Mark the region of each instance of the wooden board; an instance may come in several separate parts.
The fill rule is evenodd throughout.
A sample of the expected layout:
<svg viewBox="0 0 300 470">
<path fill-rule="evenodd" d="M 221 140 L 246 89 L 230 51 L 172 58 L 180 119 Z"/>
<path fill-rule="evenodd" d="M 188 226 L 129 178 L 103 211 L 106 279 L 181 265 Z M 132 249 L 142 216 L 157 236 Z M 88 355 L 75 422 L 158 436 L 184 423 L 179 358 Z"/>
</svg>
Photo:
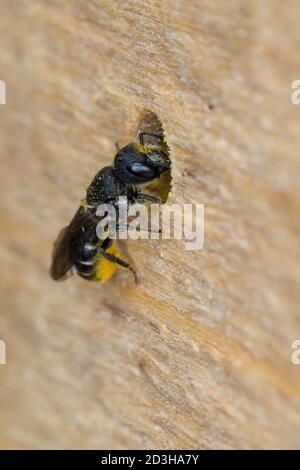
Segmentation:
<svg viewBox="0 0 300 470">
<path fill-rule="evenodd" d="M 299 50 L 300 46 L 299 9 L 296 1 L 146 0 L 109 1 L 103 0 L 30 0 L 2 0 L 0 21 L 1 37 L 0 73 L 7 86 L 7 105 L 0 105 L 2 170 L 1 175 L 1 313 L 0 336 L 7 346 L 7 365 L 0 365 L 0 448 L 81 448 L 140 449 L 300 448 L 300 368 L 291 363 L 291 342 L 300 338 L 299 294 L 300 290 L 299 237 L 300 107 L 291 104 L 291 82 L 300 78 Z M 90 179 L 103 166 L 111 163 L 115 152 L 115 141 L 130 142 L 140 120 L 149 110 L 157 115 L 162 124 L 172 153 L 172 189 L 168 203 L 205 203 L 205 243 L 203 251 L 186 252 L 183 241 L 129 241 L 120 245 L 137 269 L 141 280 L 137 287 L 128 273 L 121 271 L 107 284 L 89 284 L 75 277 L 64 283 L 54 283 L 48 275 L 52 246 L 59 230 L 70 220 Z"/>
</svg>

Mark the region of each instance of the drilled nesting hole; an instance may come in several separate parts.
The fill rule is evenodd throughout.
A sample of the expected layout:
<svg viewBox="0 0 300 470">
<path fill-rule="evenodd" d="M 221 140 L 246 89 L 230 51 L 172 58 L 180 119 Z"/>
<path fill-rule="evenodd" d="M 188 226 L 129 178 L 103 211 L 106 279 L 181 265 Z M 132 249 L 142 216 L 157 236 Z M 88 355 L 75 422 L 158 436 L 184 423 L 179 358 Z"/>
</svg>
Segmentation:
<svg viewBox="0 0 300 470">
<path fill-rule="evenodd" d="M 163 142 L 162 144 L 166 153 L 170 159 L 170 152 L 162 124 L 156 114 L 150 111 L 146 111 L 141 115 L 135 130 L 135 136 L 137 140 L 139 132 L 146 132 L 162 136 L 163 138 Z M 172 178 L 171 175 L 171 169 L 161 175 L 159 179 L 147 185 L 147 192 L 155 196 L 160 198 L 162 202 L 166 202 L 171 189 Z M 153 143 L 157 143 L 157 139 L 151 137 L 147 137 L 147 142 Z"/>
</svg>

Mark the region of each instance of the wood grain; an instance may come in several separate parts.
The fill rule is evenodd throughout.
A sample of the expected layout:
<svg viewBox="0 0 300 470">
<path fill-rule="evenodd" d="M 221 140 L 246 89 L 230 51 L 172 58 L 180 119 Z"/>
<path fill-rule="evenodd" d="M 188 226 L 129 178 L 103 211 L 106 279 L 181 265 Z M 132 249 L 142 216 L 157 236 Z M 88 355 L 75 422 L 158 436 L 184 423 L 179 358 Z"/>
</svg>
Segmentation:
<svg viewBox="0 0 300 470">
<path fill-rule="evenodd" d="M 7 105 L 1 105 L 1 254 L 1 309 L 0 338 L 7 343 L 7 364 L 0 366 L 0 448 L 196 449 L 267 448 L 300 448 L 300 368 L 291 363 L 291 342 L 300 337 L 300 251 L 299 240 L 300 108 L 291 104 L 291 81 L 300 78 L 299 50 L 300 46 L 299 9 L 296 1 L 147 0 L 51 0 L 2 0 L 0 24 L 1 34 L 0 77 L 7 85 Z M 88 183 L 97 170 L 112 161 L 115 141 L 130 142 L 140 119 L 148 111 L 154 112 L 162 122 L 172 155 L 172 190 L 168 203 L 205 203 L 205 249 L 193 253 L 184 250 L 184 241 L 129 241 L 121 246 L 138 270 L 141 282 L 135 286 L 130 275 L 121 270 L 108 284 L 89 284 L 75 277 L 64 283 L 53 283 L 48 274 L 52 244 L 58 232 L 71 218 Z"/>
</svg>

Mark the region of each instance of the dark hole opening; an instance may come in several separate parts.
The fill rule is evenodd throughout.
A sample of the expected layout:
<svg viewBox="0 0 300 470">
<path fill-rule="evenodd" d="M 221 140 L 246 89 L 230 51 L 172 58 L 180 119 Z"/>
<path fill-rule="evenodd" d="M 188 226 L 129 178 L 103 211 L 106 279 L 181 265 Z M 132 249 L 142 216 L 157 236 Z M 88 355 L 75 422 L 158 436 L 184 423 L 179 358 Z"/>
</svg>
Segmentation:
<svg viewBox="0 0 300 470">
<path fill-rule="evenodd" d="M 141 115 L 135 130 L 135 137 L 137 140 L 139 132 L 147 132 L 162 136 L 164 140 L 163 144 L 171 162 L 172 162 L 169 148 L 164 131 L 163 126 L 156 114 L 150 111 L 146 111 Z M 147 186 L 147 191 L 154 195 L 158 196 L 164 202 L 166 202 L 170 191 L 171 191 L 172 175 L 171 177 L 172 167 L 171 169 L 161 175 L 159 181 L 155 181 Z M 151 141 L 151 137 L 149 137 L 149 141 Z"/>
</svg>

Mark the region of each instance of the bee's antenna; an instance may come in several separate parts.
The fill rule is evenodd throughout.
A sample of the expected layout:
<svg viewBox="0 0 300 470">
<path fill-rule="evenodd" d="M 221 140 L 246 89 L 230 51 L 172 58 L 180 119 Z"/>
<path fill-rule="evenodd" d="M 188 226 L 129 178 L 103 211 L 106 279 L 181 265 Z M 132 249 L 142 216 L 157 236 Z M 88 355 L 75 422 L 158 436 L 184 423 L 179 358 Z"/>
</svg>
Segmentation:
<svg viewBox="0 0 300 470">
<path fill-rule="evenodd" d="M 149 136 L 157 139 L 158 140 L 162 141 L 163 140 L 163 136 L 158 134 L 151 133 L 145 132 L 140 132 L 138 136 L 139 140 L 142 145 L 144 145 L 144 136 Z"/>
</svg>

